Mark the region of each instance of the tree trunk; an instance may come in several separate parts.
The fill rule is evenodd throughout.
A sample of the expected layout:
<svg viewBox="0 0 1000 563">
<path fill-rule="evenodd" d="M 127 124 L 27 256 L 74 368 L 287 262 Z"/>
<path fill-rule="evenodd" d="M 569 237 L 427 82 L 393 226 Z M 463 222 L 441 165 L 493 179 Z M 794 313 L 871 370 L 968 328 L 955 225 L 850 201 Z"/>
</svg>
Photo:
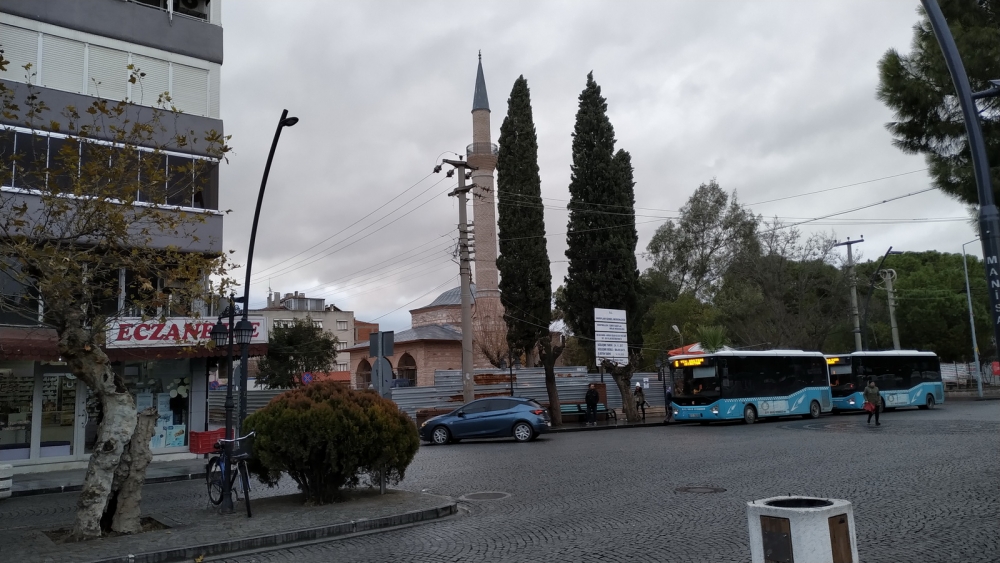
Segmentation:
<svg viewBox="0 0 1000 563">
<path fill-rule="evenodd" d="M 620 367 L 605 361 L 605 369 L 610 373 L 618 388 L 622 401 L 622 407 L 628 421 L 638 421 L 640 417 L 636 408 L 631 386 L 631 378 L 634 372 L 632 365 L 636 359 L 634 357 L 628 366 Z"/>
<path fill-rule="evenodd" d="M 82 328 L 70 328 L 61 332 L 59 343 L 60 352 L 73 374 L 85 382 L 101 403 L 103 416 L 77 504 L 76 517 L 71 538 L 77 540 L 101 537 L 101 522 L 112 488 L 114 476 L 126 444 L 131 440 L 137 421 L 136 405 L 122 378 L 110 369 L 108 357 L 93 340 L 89 330 Z"/>
<path fill-rule="evenodd" d="M 154 431 L 158 413 L 155 407 L 150 407 L 138 414 L 138 418 L 133 435 L 122 457 L 122 461 L 115 475 L 113 488 L 114 492 L 113 500 L 115 504 L 108 503 L 108 511 L 114 510 L 111 530 L 122 534 L 132 534 L 141 532 L 141 515 L 140 506 L 146 470 L 152 458 L 149 444 Z"/>
<path fill-rule="evenodd" d="M 559 404 L 559 398 L 554 369 L 554 364 L 563 351 L 564 346 L 552 347 L 551 337 L 548 336 L 541 339 L 539 348 L 541 358 L 545 371 L 545 378 L 546 388 L 549 400 L 549 405 L 550 417 L 553 427 L 557 427 L 562 425 L 561 411 Z"/>
</svg>

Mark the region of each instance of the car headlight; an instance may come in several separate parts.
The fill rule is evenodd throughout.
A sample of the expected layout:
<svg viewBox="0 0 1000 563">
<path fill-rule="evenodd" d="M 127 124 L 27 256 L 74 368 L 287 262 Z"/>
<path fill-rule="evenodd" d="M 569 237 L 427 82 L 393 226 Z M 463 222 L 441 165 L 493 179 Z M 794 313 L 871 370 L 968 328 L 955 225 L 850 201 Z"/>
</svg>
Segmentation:
<svg viewBox="0 0 1000 563">
<path fill-rule="evenodd" d="M 426 421 L 421 424 L 420 428 L 425 428 L 423 427 L 427 426 L 428 422 Z"/>
</svg>

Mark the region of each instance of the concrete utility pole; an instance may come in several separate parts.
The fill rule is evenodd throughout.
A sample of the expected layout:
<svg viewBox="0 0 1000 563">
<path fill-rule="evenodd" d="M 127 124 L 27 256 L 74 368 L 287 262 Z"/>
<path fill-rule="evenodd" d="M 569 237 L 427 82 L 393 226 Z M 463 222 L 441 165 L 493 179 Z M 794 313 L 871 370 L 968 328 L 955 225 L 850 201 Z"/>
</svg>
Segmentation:
<svg viewBox="0 0 1000 563">
<path fill-rule="evenodd" d="M 474 188 L 475 184 L 466 185 L 466 170 L 476 169 L 460 158 L 457 160 L 444 159 L 443 162 L 453 166 L 458 174 L 458 187 L 447 195 L 459 197 L 459 237 L 461 292 L 462 352 L 463 400 L 467 403 L 474 399 L 473 342 L 471 276 L 471 260 L 468 234 L 469 234 L 467 215 L 467 194 Z M 439 166 L 436 171 L 440 170 Z"/>
<path fill-rule="evenodd" d="M 980 239 L 977 238 L 962 245 L 963 261 L 963 267 L 965 278 L 965 284 L 969 314 L 970 327 L 976 368 L 976 378 L 979 398 L 983 398 L 982 379 L 982 367 L 980 361 L 977 338 L 975 328 L 975 320 L 968 273 L 966 253 L 965 246 Z"/>
<path fill-rule="evenodd" d="M 892 282 L 896 277 L 896 273 L 893 269 L 880 270 L 880 274 L 885 282 L 888 299 L 888 309 L 890 320 L 891 330 L 894 350 L 901 350 L 898 328 L 895 315 L 895 300 Z"/>
<path fill-rule="evenodd" d="M 852 241 L 849 237 L 845 242 L 836 243 L 834 246 L 847 246 L 848 264 L 851 287 L 850 291 L 851 309 L 854 330 L 853 328 L 856 351 L 862 351 L 862 344 L 858 304 L 857 293 L 857 283 L 855 273 L 852 248 L 852 245 L 864 242 L 863 235 L 860 239 Z"/>
</svg>

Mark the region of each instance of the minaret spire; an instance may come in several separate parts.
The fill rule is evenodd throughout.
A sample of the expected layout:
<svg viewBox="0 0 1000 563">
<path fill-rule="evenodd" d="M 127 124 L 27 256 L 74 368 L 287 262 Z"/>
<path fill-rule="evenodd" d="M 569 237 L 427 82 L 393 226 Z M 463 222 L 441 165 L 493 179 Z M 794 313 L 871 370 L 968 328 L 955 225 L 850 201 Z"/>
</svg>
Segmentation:
<svg viewBox="0 0 1000 563">
<path fill-rule="evenodd" d="M 474 98 L 472 111 L 474 112 L 481 109 L 490 110 L 482 64 L 481 50 L 479 52 L 479 61 L 475 86 Z"/>
</svg>

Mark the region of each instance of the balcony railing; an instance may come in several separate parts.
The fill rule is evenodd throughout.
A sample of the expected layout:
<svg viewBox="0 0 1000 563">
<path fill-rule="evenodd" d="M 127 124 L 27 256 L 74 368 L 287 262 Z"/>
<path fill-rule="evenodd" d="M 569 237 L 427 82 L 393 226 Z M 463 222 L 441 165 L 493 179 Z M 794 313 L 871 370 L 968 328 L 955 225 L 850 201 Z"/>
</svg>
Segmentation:
<svg viewBox="0 0 1000 563">
<path fill-rule="evenodd" d="M 475 142 L 467 146 L 467 157 L 471 157 L 474 155 L 491 155 L 495 157 L 498 156 L 498 147 L 496 144 L 484 142 Z"/>
</svg>

